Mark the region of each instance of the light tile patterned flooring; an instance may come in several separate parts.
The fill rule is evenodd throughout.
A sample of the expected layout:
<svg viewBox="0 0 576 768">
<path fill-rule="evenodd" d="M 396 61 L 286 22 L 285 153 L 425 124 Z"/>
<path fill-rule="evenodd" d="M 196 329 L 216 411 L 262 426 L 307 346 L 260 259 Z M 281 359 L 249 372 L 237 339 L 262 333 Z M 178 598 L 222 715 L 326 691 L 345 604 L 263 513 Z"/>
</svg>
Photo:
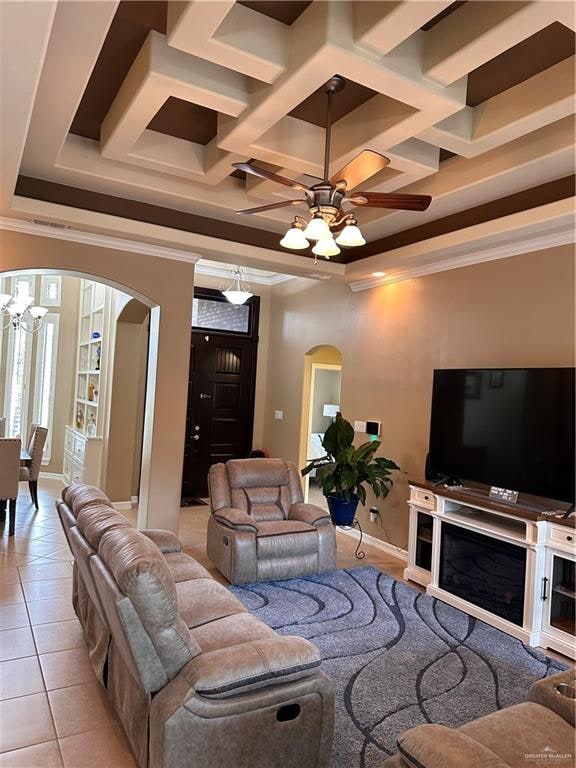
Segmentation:
<svg viewBox="0 0 576 768">
<path fill-rule="evenodd" d="M 71 555 L 54 506 L 63 485 L 54 480 L 41 479 L 39 483 L 39 511 L 35 512 L 25 483 L 21 483 L 15 537 L 8 537 L 7 523 L 0 539 L 0 768 L 132 768 L 134 764 L 117 719 L 92 671 L 80 627 L 71 603 Z M 218 580 L 225 582 L 206 557 L 206 527 L 209 507 L 182 508 L 179 534 L 186 551 L 207 567 Z M 366 557 L 362 562 L 354 558 L 355 540 L 338 532 L 338 567 L 371 564 L 400 579 L 404 565 L 401 561 L 365 545 Z M 135 513 L 125 513 L 134 521 Z"/>
</svg>

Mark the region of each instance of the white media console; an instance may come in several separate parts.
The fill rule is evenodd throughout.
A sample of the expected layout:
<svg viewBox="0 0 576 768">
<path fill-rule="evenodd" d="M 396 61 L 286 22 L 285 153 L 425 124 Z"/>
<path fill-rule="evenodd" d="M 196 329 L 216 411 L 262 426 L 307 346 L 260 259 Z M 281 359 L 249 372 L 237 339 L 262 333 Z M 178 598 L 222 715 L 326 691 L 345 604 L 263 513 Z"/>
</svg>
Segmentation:
<svg viewBox="0 0 576 768">
<path fill-rule="evenodd" d="M 551 648 L 576 659 L 576 640 L 574 634 L 576 531 L 573 520 L 560 522 L 558 517 L 545 517 L 538 508 L 525 503 L 505 504 L 491 500 L 481 490 L 437 487 L 424 482 L 410 484 L 410 527 L 407 565 L 403 577 L 425 586 L 427 593 L 531 645 Z"/>
</svg>

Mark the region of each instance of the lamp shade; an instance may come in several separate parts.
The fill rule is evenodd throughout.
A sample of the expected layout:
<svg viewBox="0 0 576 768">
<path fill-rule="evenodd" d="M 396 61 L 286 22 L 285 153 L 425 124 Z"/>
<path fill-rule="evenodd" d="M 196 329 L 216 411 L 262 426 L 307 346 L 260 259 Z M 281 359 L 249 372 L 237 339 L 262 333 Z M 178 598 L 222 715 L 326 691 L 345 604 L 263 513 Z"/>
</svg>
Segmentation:
<svg viewBox="0 0 576 768">
<path fill-rule="evenodd" d="M 301 225 L 295 222 L 292 226 L 286 233 L 279 244 L 285 248 L 297 250 L 308 248 L 310 244 L 305 236 Z"/>
<path fill-rule="evenodd" d="M 358 226 L 354 223 L 350 223 L 345 226 L 337 238 L 335 242 L 339 245 L 346 247 L 352 247 L 364 245 L 366 242 Z"/>
<path fill-rule="evenodd" d="M 324 256 L 326 259 L 339 254 L 340 250 L 336 244 L 332 235 L 331 235 L 318 241 L 312 249 L 313 253 L 318 256 Z"/>
<path fill-rule="evenodd" d="M 48 311 L 48 309 L 43 307 L 37 306 L 33 306 L 28 310 L 32 316 L 37 319 L 44 317 Z"/>
<path fill-rule="evenodd" d="M 9 294 L 4 294 L 0 293 L 0 309 L 6 307 L 7 304 L 12 300 L 12 296 Z"/>
<path fill-rule="evenodd" d="M 311 220 L 304 231 L 305 238 L 309 240 L 320 240 L 331 236 L 330 229 L 320 214 L 317 212 Z"/>
<path fill-rule="evenodd" d="M 324 404 L 323 409 L 323 416 L 329 417 L 334 419 L 340 410 L 340 406 L 335 404 Z"/>
<path fill-rule="evenodd" d="M 250 286 L 244 284 L 242 277 L 242 269 L 237 265 L 234 270 L 234 277 L 229 287 L 225 290 L 221 291 L 228 301 L 233 304 L 238 306 L 243 304 L 254 295 L 250 292 Z"/>
</svg>

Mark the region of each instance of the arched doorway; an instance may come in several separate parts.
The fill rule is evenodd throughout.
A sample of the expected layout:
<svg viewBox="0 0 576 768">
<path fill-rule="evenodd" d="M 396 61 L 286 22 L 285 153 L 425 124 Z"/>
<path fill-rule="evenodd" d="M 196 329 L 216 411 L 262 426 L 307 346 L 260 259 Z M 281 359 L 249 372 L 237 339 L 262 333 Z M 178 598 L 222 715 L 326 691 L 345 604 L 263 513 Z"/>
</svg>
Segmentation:
<svg viewBox="0 0 576 768">
<path fill-rule="evenodd" d="M 182 470 L 190 333 L 195 257 L 191 255 L 190 262 L 165 259 L 106 244 L 106 237 L 94 245 L 12 231 L 3 230 L 0 274 L 8 275 L 23 271 L 49 274 L 60 273 L 102 282 L 139 300 L 150 309 L 150 337 L 138 515 L 138 526 L 164 528 L 177 532 L 180 512 L 180 487 Z"/>
<path fill-rule="evenodd" d="M 303 467 L 312 459 L 324 455 L 322 444 L 323 434 L 340 408 L 342 361 L 342 354 L 339 349 L 331 345 L 317 345 L 305 354 L 303 384 L 299 461 L 299 466 Z M 321 493 L 316 491 L 313 473 L 305 477 L 304 484 L 305 497 L 314 496 L 314 502 L 324 506 L 324 499 Z"/>
</svg>

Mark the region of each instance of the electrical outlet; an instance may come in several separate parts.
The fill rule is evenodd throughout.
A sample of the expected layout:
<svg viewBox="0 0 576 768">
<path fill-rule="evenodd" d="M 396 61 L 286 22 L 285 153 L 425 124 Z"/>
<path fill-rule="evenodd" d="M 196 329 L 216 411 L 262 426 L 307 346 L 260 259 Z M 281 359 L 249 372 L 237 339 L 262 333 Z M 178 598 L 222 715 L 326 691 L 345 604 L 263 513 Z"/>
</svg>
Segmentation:
<svg viewBox="0 0 576 768">
<path fill-rule="evenodd" d="M 369 513 L 370 522 L 372 523 L 376 523 L 379 515 L 379 511 L 377 507 L 374 506 L 370 508 Z"/>
<path fill-rule="evenodd" d="M 354 421 L 354 431 L 360 433 L 366 433 L 366 421 Z"/>
<path fill-rule="evenodd" d="M 274 419 L 277 420 L 283 420 L 284 416 L 284 414 L 282 410 L 275 410 L 274 415 Z"/>
</svg>

